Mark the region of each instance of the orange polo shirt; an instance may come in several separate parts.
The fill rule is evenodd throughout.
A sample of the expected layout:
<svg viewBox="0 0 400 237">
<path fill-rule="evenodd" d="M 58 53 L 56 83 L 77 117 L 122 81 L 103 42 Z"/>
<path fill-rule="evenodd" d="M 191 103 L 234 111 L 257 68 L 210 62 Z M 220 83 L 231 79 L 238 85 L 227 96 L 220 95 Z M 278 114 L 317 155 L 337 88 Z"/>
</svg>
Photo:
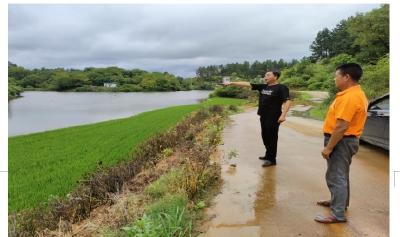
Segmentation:
<svg viewBox="0 0 400 237">
<path fill-rule="evenodd" d="M 354 135 L 359 138 L 361 136 L 367 117 L 368 101 L 363 91 L 359 85 L 349 88 L 336 94 L 336 98 L 335 99 L 330 106 L 326 117 L 324 123 L 322 132 L 332 134 L 333 131 L 336 125 L 336 121 L 339 119 L 349 122 L 349 126 L 344 135 Z"/>
</svg>

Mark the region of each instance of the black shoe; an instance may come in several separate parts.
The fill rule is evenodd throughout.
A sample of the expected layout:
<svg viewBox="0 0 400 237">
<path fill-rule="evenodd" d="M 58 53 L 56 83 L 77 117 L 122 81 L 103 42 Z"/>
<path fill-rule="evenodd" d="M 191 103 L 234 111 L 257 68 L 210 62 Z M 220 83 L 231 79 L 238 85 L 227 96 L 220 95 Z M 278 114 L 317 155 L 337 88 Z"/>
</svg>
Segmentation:
<svg viewBox="0 0 400 237">
<path fill-rule="evenodd" d="M 276 162 L 271 162 L 270 160 L 266 160 L 262 166 L 263 167 L 275 166 L 276 164 Z"/>
<path fill-rule="evenodd" d="M 258 158 L 261 160 L 269 160 L 264 156 Z"/>
</svg>

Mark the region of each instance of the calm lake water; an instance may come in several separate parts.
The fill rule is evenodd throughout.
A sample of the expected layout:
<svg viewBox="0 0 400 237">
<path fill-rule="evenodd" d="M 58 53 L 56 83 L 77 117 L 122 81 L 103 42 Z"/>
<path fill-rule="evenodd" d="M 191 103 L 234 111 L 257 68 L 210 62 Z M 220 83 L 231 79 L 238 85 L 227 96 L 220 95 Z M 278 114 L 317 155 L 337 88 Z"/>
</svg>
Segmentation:
<svg viewBox="0 0 400 237">
<path fill-rule="evenodd" d="M 177 105 L 192 104 L 199 103 L 200 100 L 208 97 L 210 91 L 182 91 L 178 92 L 144 92 L 124 93 L 70 92 L 24 92 L 21 98 L 16 99 L 9 102 L 8 113 L 8 135 L 12 136 L 26 134 L 48 130 L 103 121 L 131 116 L 146 111 Z"/>
</svg>

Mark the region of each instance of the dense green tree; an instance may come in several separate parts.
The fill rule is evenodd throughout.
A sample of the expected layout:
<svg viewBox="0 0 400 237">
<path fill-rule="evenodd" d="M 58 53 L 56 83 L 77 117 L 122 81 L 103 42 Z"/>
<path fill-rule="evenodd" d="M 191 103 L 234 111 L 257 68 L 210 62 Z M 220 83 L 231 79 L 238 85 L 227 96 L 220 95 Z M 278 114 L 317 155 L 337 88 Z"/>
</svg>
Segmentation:
<svg viewBox="0 0 400 237">
<path fill-rule="evenodd" d="M 337 24 L 335 28 L 331 31 L 331 55 L 332 57 L 340 54 L 345 54 L 354 55 L 359 52 L 359 48 L 357 45 L 353 45 L 354 41 L 355 41 L 355 37 L 351 35 L 348 31 L 348 21 L 350 20 L 343 20 L 338 24 Z"/>
<path fill-rule="evenodd" d="M 29 74 L 20 80 L 19 84 L 23 87 L 26 88 L 35 88 L 40 86 L 43 81 L 40 75 L 32 73 L 33 74 Z"/>
<path fill-rule="evenodd" d="M 207 83 L 214 86 L 222 81 L 223 76 L 239 77 L 243 80 L 250 81 L 254 80 L 259 81 L 259 78 L 263 77 L 266 71 L 273 70 L 281 70 L 292 65 L 298 61 L 287 62 L 282 59 L 278 60 L 267 60 L 262 62 L 256 61 L 251 64 L 247 60 L 242 63 L 231 63 L 224 65 L 214 65 L 199 67 L 196 72 L 196 86 L 203 85 Z"/>
<path fill-rule="evenodd" d="M 152 77 L 151 76 L 150 74 L 146 75 L 145 75 L 143 79 L 140 84 L 140 85 L 144 90 L 149 91 L 155 90 L 155 89 L 157 85 L 157 84 L 156 80 Z"/>
<path fill-rule="evenodd" d="M 81 74 L 77 73 L 70 73 L 67 71 L 62 70 L 58 70 L 52 75 L 50 85 L 51 83 L 51 89 L 53 89 L 59 91 L 64 91 L 79 87 L 85 85 L 86 80 L 87 81 L 85 76 Z"/>
<path fill-rule="evenodd" d="M 374 63 L 389 52 L 389 5 L 386 4 L 381 7 L 364 14 L 359 14 L 355 17 L 349 19 L 348 26 L 348 31 L 354 39 L 353 46 L 360 47 L 360 52 L 356 56 L 360 61 L 368 63 Z"/>
<path fill-rule="evenodd" d="M 337 66 L 344 63 L 354 62 L 361 64 L 365 71 L 364 78 L 361 82 L 364 87 L 369 98 L 379 95 L 388 90 L 389 86 L 389 60 L 388 56 L 389 48 L 389 5 L 382 5 L 381 7 L 364 14 L 358 14 L 347 19 L 339 22 L 333 30 L 325 28 L 318 33 L 310 48 L 312 52 L 310 59 L 304 58 L 293 65 L 282 70 L 281 82 L 286 84 L 293 88 L 297 88 L 313 90 L 326 90 L 330 91 L 332 96 L 337 92 L 333 82 L 334 73 Z M 374 83 L 373 77 L 377 77 Z"/>
<path fill-rule="evenodd" d="M 360 82 L 368 98 L 372 99 L 380 96 L 384 94 L 389 92 L 390 70 L 389 59 L 389 55 L 384 55 L 376 64 L 368 65 L 364 66 L 364 74 Z"/>
<path fill-rule="evenodd" d="M 328 58 L 332 53 L 332 35 L 331 31 L 327 28 L 325 28 L 321 31 L 319 31 L 315 39 L 312 43 L 310 47 L 310 49 L 312 52 L 312 58 L 317 60 L 319 59 Z"/>
<path fill-rule="evenodd" d="M 18 97 L 19 97 L 21 92 L 22 92 L 22 88 L 21 87 L 17 85 L 17 82 L 15 78 L 9 77 L 8 78 L 8 100 Z"/>
<path fill-rule="evenodd" d="M 8 71 L 8 76 L 13 78 L 17 81 L 19 81 L 21 80 L 29 74 L 29 70 L 26 69 L 22 67 L 18 66 L 17 67 L 14 63 L 15 66 L 9 66 Z"/>
</svg>

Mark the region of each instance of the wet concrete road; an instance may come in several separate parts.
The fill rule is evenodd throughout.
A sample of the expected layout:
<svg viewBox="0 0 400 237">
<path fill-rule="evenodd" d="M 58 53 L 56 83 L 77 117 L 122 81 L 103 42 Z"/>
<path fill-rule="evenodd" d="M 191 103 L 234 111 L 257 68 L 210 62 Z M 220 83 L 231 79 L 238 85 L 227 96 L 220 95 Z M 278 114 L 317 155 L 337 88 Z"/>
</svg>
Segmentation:
<svg viewBox="0 0 400 237">
<path fill-rule="evenodd" d="M 215 198 L 213 206 L 206 211 L 210 219 L 204 227 L 207 231 L 200 236 L 214 237 L 257 236 L 371 236 L 389 236 L 389 162 L 388 153 L 368 146 L 361 146 L 358 154 L 354 157 L 350 169 L 350 181 L 351 189 L 350 206 L 346 214 L 348 219 L 348 223 L 326 225 L 318 223 L 313 220 L 316 214 L 329 214 L 329 209 L 315 205 L 316 200 L 325 199 L 330 197 L 325 181 L 326 162 L 320 155 L 323 144 L 321 132 L 322 122 L 302 118 L 290 117 L 280 128 L 277 161 L 278 165 L 274 167 L 262 168 L 258 156 L 263 155 L 264 149 L 261 138 L 259 121 L 255 111 L 251 110 L 231 117 L 232 121 L 225 129 L 223 134 L 224 144 L 220 147 L 222 168 L 224 183 L 221 193 Z M 237 152 L 237 156 L 229 160 L 229 154 L 233 151 Z M 237 167 L 231 167 L 229 163 L 236 163 Z"/>
</svg>

